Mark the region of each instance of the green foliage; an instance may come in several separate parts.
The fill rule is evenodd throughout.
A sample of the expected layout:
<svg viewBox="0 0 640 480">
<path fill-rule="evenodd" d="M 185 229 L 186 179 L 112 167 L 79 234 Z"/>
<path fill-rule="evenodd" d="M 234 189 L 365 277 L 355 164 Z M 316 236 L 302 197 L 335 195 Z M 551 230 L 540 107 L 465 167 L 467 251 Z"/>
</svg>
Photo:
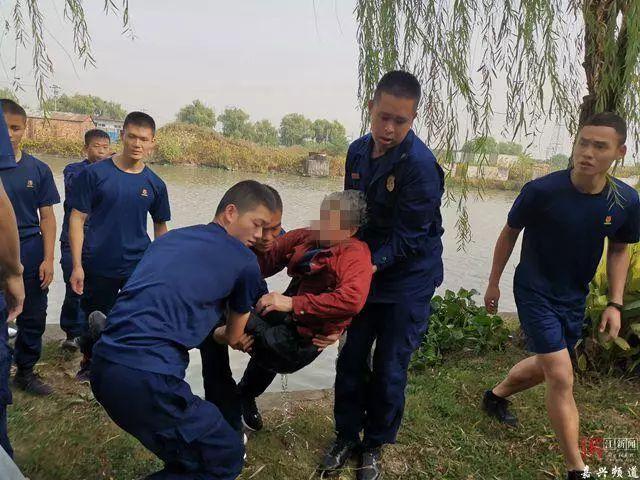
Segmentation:
<svg viewBox="0 0 640 480">
<path fill-rule="evenodd" d="M 207 166 L 233 170 L 264 173 L 271 172 L 298 174 L 302 172 L 302 162 L 308 153 L 308 149 L 298 146 L 285 148 L 259 145 L 250 141 L 226 137 L 216 132 L 206 128 L 183 123 L 172 123 L 164 126 L 158 130 L 156 137 L 155 161 L 175 164 L 187 164 Z M 343 173 L 343 157 L 330 157 L 330 169 L 331 175 L 338 176 Z"/>
<path fill-rule="evenodd" d="M 117 120 L 123 120 L 127 113 L 120 104 L 112 101 L 107 101 L 95 96 L 76 94 L 69 96 L 64 94 L 55 99 L 49 99 L 44 102 L 44 109 L 48 111 L 54 111 L 69 112 L 94 116 Z"/>
<path fill-rule="evenodd" d="M 517 161 L 509 170 L 509 181 L 523 182 L 523 183 L 528 181 L 532 179 L 534 161 L 532 157 L 528 155 L 524 154 L 520 154 Z"/>
<path fill-rule="evenodd" d="M 640 364 L 640 244 L 634 244 L 629 246 L 630 263 L 625 286 L 624 301 L 625 306 L 622 317 L 622 324 L 618 338 L 613 341 L 606 336 L 600 333 L 598 328 L 601 320 L 601 315 L 605 308 L 608 301 L 608 282 L 606 268 L 606 248 L 591 285 L 587 301 L 587 313 L 588 321 L 586 335 L 578 344 L 576 350 L 578 361 L 578 367 L 582 370 L 593 370 L 608 374 L 616 372 L 634 373 Z"/>
<path fill-rule="evenodd" d="M 346 131 L 343 125 L 335 119 L 333 122 L 325 119 L 317 119 L 312 123 L 313 139 L 316 144 L 323 145 L 334 146 L 336 150 L 346 149 L 347 146 Z"/>
<path fill-rule="evenodd" d="M 466 135 L 487 137 L 496 119 L 495 104 L 501 106 L 506 131 L 515 137 L 519 132 L 532 136 L 545 121 L 565 123 L 570 133 L 575 133 L 580 119 L 598 111 L 618 111 L 630 124 L 629 138 L 638 140 L 640 121 L 640 3 L 636 0 L 605 1 L 551 0 L 521 1 L 497 0 L 444 2 L 440 0 L 357 0 L 355 11 L 358 26 L 359 66 L 359 98 L 363 132 L 369 125 L 367 105 L 381 76 L 389 70 L 401 68 L 416 75 L 424 93 L 419 110 L 419 119 L 423 137 L 432 148 L 446 151 L 445 161 L 453 166 L 459 139 Z M 471 231 L 466 210 L 469 182 L 463 181 L 458 189 L 447 192 L 448 198 L 458 204 L 461 221 L 457 225 L 459 242 L 463 245 L 470 240 Z M 588 95 L 583 92 L 586 76 Z"/>
<path fill-rule="evenodd" d="M 0 98 L 5 99 L 9 99 L 19 103 L 19 100 L 16 94 L 12 89 L 4 87 L 0 88 Z"/>
<path fill-rule="evenodd" d="M 549 158 L 549 163 L 553 171 L 562 170 L 567 168 L 569 160 L 569 156 L 560 153 L 556 154 Z"/>
<path fill-rule="evenodd" d="M 469 350 L 476 354 L 482 353 L 488 350 L 498 350 L 504 348 L 510 332 L 500 316 L 489 314 L 484 307 L 477 306 L 472 296 L 479 294 L 474 290 L 468 290 L 461 288 L 457 294 L 450 290 L 446 291 L 444 297 L 434 296 L 431 303 L 431 313 L 428 332 L 425 336 L 420 347 L 413 357 L 413 366 L 419 368 L 433 365 L 441 362 L 445 354 L 462 350 Z"/>
<path fill-rule="evenodd" d="M 237 139 L 252 140 L 254 132 L 253 126 L 249 120 L 249 115 L 240 108 L 228 108 L 218 117 L 218 121 L 222 124 L 223 136 Z"/>
<path fill-rule="evenodd" d="M 312 122 L 301 114 L 296 113 L 292 113 L 284 116 L 281 121 L 280 128 L 280 138 L 281 144 L 287 146 L 300 145 L 304 145 L 314 134 L 312 127 Z"/>
<path fill-rule="evenodd" d="M 461 150 L 462 152 L 475 154 L 486 155 L 492 154 L 498 152 L 498 143 L 493 137 L 489 136 L 480 136 L 466 141 Z"/>
<path fill-rule="evenodd" d="M 497 148 L 498 154 L 511 155 L 521 155 L 523 152 L 523 146 L 515 142 L 499 142 Z"/>
<path fill-rule="evenodd" d="M 176 117 L 177 121 L 196 125 L 208 128 L 214 128 L 216 123 L 215 111 L 196 98 L 192 103 L 181 108 Z"/>
<path fill-rule="evenodd" d="M 329 134 L 332 126 L 331 122 L 325 119 L 318 119 L 313 122 L 312 126 L 313 132 L 313 137 L 315 142 L 320 144 L 329 142 Z"/>
<path fill-rule="evenodd" d="M 278 132 L 276 128 L 272 124 L 269 120 L 264 119 L 264 120 L 259 121 L 254 124 L 254 134 L 253 141 L 261 145 L 265 145 L 276 146 L 278 143 Z"/>
<path fill-rule="evenodd" d="M 24 139 L 21 145 L 24 150 L 34 154 L 43 153 L 62 156 L 66 158 L 81 158 L 84 153 L 84 143 L 82 139 L 69 139 L 56 136 L 51 138 L 28 139 Z"/>
</svg>

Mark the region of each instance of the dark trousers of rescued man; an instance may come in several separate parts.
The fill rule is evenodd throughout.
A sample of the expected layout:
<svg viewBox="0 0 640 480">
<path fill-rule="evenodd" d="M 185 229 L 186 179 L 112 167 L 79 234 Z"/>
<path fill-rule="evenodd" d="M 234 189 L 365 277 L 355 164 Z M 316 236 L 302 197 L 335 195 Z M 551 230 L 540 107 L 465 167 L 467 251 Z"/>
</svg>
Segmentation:
<svg viewBox="0 0 640 480">
<path fill-rule="evenodd" d="M 18 331 L 16 338 L 14 359 L 18 370 L 25 373 L 33 370 L 34 366 L 40 358 L 42 349 L 42 337 L 45 332 L 48 289 L 42 289 L 39 274 L 40 266 L 44 259 L 44 246 L 41 234 L 37 234 L 21 239 L 20 246 L 21 261 L 24 268 L 23 279 L 25 290 L 25 297 L 23 310 L 16 320 Z"/>
<path fill-rule="evenodd" d="M 93 360 L 91 375 L 91 385 L 94 395 L 117 425 L 135 437 L 147 448 L 164 462 L 164 469 L 145 478 L 152 480 L 233 480 L 240 474 L 243 465 L 244 447 L 241 436 L 225 421 L 217 407 L 193 394 L 188 384 L 181 378 L 134 369 L 108 361 L 97 355 Z"/>
<path fill-rule="evenodd" d="M 337 435 L 343 440 L 360 441 L 360 433 L 364 432 L 363 445 L 369 449 L 395 442 L 403 415 L 408 366 L 412 355 L 419 345 L 423 334 L 427 331 L 431 294 L 424 301 L 395 303 L 367 303 L 359 315 L 355 317 L 347 331 L 347 339 L 338 357 L 337 366 L 334 413 Z M 373 369 L 369 369 L 368 358 L 375 339 L 376 345 L 373 357 Z"/>
<path fill-rule="evenodd" d="M 255 398 L 261 395 L 270 385 L 278 373 L 283 374 L 292 373 L 310 364 L 321 352 L 307 339 L 302 338 L 298 333 L 290 315 L 277 312 L 273 312 L 264 317 L 252 313 L 245 331 L 255 337 L 251 358 L 240 383 L 236 385 L 229 364 L 228 347 L 216 343 L 210 335 L 200 347 L 202 359 L 202 372 L 204 381 L 205 399 L 215 404 L 233 428 L 240 431 L 242 427 L 240 404 L 240 396 Z"/>
<path fill-rule="evenodd" d="M 79 295 L 71 288 L 70 279 L 73 269 L 72 257 L 69 244 L 61 243 L 61 258 L 60 263 L 63 273 L 63 278 L 65 285 L 65 295 L 60 314 L 60 327 L 65 333 L 68 339 L 80 337 L 85 328 L 84 325 L 86 318 L 81 308 L 81 295 Z"/>
<path fill-rule="evenodd" d="M 90 314 L 95 311 L 99 311 L 107 316 L 115 304 L 119 291 L 123 288 L 129 277 L 122 277 L 114 278 L 99 276 L 86 271 L 83 295 L 82 294 L 81 305 L 84 318 L 88 319 Z M 84 321 L 80 345 L 80 349 L 86 358 L 90 358 L 94 343 L 91 339 L 88 329 L 88 323 Z"/>
<path fill-rule="evenodd" d="M 13 457 L 13 450 L 10 443 L 7 428 L 7 405 L 12 404 L 12 395 L 9 386 L 9 381 L 12 356 L 12 351 L 8 341 L 7 311 L 5 307 L 5 301 L 0 291 L 0 446 L 7 452 L 9 456 Z"/>
</svg>

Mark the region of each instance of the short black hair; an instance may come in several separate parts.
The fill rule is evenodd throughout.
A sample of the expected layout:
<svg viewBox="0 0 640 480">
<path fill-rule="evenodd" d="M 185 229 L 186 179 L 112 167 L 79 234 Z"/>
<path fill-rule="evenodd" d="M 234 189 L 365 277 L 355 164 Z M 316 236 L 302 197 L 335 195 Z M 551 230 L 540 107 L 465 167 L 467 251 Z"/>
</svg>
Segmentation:
<svg viewBox="0 0 640 480">
<path fill-rule="evenodd" d="M 125 119 L 123 125 L 123 131 L 129 125 L 141 126 L 151 128 L 155 137 L 156 130 L 156 125 L 154 119 L 149 115 L 143 112 L 133 111 L 128 114 Z"/>
<path fill-rule="evenodd" d="M 270 188 L 264 184 L 253 180 L 246 180 L 237 183 L 227 190 L 220 201 L 215 214 L 216 216 L 223 212 L 227 206 L 232 204 L 236 206 L 240 214 L 258 207 L 259 206 L 264 206 L 271 212 L 277 212 L 277 205 L 276 200 Z"/>
<path fill-rule="evenodd" d="M 411 99 L 415 100 L 416 109 L 420 101 L 421 97 L 421 86 L 417 78 L 412 74 L 408 72 L 399 70 L 395 70 L 387 73 L 381 78 L 377 85 L 374 95 L 374 101 L 379 99 L 381 93 L 386 93 L 398 97 Z"/>
<path fill-rule="evenodd" d="M 620 145 L 626 144 L 627 132 L 627 125 L 625 120 L 621 116 L 614 112 L 599 112 L 587 118 L 582 127 L 589 126 L 605 126 L 613 128 L 620 137 Z"/>
<path fill-rule="evenodd" d="M 100 129 L 92 129 L 85 132 L 84 138 L 85 146 L 88 146 L 92 139 L 102 139 L 111 140 L 110 136 L 104 131 Z"/>
<path fill-rule="evenodd" d="M 13 100 L 5 98 L 1 99 L 0 98 L 0 102 L 3 113 L 8 114 L 12 114 L 22 116 L 26 122 L 27 116 L 25 109 Z"/>
<path fill-rule="evenodd" d="M 278 191 L 273 187 L 267 184 L 264 185 L 270 190 L 274 197 L 276 204 L 276 210 L 282 213 L 283 209 L 283 203 L 280 195 Z"/>
</svg>

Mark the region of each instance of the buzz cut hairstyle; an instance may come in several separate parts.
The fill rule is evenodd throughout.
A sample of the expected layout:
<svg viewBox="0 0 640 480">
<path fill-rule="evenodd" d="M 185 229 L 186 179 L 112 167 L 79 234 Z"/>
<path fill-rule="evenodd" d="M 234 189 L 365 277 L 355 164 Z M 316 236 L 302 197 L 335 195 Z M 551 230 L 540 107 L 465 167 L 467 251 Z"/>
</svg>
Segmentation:
<svg viewBox="0 0 640 480">
<path fill-rule="evenodd" d="M 0 103 L 4 114 L 9 114 L 18 115 L 22 117 L 26 122 L 27 116 L 25 109 L 13 100 L 5 98 L 0 99 Z"/>
<path fill-rule="evenodd" d="M 267 184 L 264 185 L 270 190 L 274 197 L 276 204 L 276 210 L 282 213 L 283 211 L 283 203 L 280 195 L 278 191 L 273 187 Z"/>
<path fill-rule="evenodd" d="M 131 125 L 150 128 L 155 136 L 156 130 L 156 124 L 153 118 L 149 115 L 143 112 L 133 111 L 128 114 L 125 119 L 123 125 L 123 130 L 126 130 L 127 125 Z"/>
<path fill-rule="evenodd" d="M 235 205 L 241 215 L 246 212 L 257 208 L 262 205 L 274 214 L 277 210 L 277 203 L 270 187 L 264 184 L 254 180 L 246 180 L 237 183 L 227 190 L 220 201 L 216 210 L 215 215 L 217 216 L 223 212 L 229 205 Z"/>
<path fill-rule="evenodd" d="M 326 195 L 321 204 L 321 210 L 340 210 L 340 218 L 341 228 L 347 229 L 354 228 L 358 229 L 365 223 L 367 215 L 367 205 L 365 197 L 361 191 L 352 189 L 336 192 Z"/>
<path fill-rule="evenodd" d="M 100 129 L 91 129 L 86 132 L 84 136 L 84 140 L 85 146 L 89 146 L 90 142 L 94 139 L 107 139 L 110 144 L 111 139 L 107 132 Z"/>
<path fill-rule="evenodd" d="M 408 72 L 399 70 L 395 70 L 386 73 L 379 81 L 375 90 L 373 100 L 378 101 L 382 93 L 386 93 L 393 96 L 401 98 L 411 99 L 415 101 L 416 110 L 421 98 L 421 86 L 417 78 L 412 74 Z"/>
<path fill-rule="evenodd" d="M 620 145 L 624 145 L 626 143 L 627 135 L 627 125 L 625 120 L 621 116 L 614 112 L 603 112 L 597 113 L 588 118 L 581 127 L 590 126 L 604 126 L 613 128 L 620 137 Z"/>
</svg>

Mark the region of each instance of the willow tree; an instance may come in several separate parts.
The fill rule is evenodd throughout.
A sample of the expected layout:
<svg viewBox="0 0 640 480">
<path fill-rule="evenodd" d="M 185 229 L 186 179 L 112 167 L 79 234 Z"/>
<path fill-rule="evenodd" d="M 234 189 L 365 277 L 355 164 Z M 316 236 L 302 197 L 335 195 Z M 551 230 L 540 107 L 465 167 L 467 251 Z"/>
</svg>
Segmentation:
<svg viewBox="0 0 640 480">
<path fill-rule="evenodd" d="M 47 99 L 47 82 L 51 80 L 54 74 L 54 64 L 48 52 L 48 45 L 53 42 L 60 44 L 46 26 L 49 21 L 42 11 L 38 0 L 13 0 L 10 4 L 10 18 L 5 19 L 4 26 L 4 34 L 13 35 L 16 45 L 16 51 L 20 48 L 31 49 L 34 81 L 36 93 L 40 104 L 44 106 Z M 55 3 L 63 3 L 64 7 L 62 19 L 71 29 L 73 34 L 73 48 L 76 58 L 82 63 L 85 68 L 95 66 L 95 60 L 92 53 L 91 38 L 86 19 L 84 6 L 82 0 L 62 0 Z M 132 34 L 129 25 L 129 9 L 128 0 L 103 0 L 103 8 L 106 15 L 115 15 L 121 18 L 123 34 Z M 22 79 L 16 75 L 12 86 L 15 92 L 21 89 Z M 11 70 L 17 73 L 17 65 L 13 64 Z M 17 52 L 14 62 L 18 61 Z"/>
<path fill-rule="evenodd" d="M 515 137 L 518 133 L 533 137 L 547 121 L 564 123 L 572 135 L 589 115 L 601 111 L 617 111 L 627 119 L 638 152 L 640 80 L 640 0 L 357 0 L 356 13 L 358 25 L 359 62 L 359 99 L 361 103 L 363 129 L 367 128 L 366 101 L 371 97 L 377 81 L 383 73 L 391 69 L 400 68 L 413 72 L 423 85 L 423 98 L 419 113 L 419 124 L 426 141 L 439 152 L 440 161 L 453 166 L 455 150 L 467 137 L 489 136 L 496 103 L 504 109 L 505 132 Z M 463 244 L 471 238 L 465 205 L 469 185 L 464 180 L 459 188 L 449 190 L 448 199 L 456 201 L 461 214 L 457 224 L 459 242 Z M 463 132 L 461 118 L 467 123 Z"/>
</svg>

